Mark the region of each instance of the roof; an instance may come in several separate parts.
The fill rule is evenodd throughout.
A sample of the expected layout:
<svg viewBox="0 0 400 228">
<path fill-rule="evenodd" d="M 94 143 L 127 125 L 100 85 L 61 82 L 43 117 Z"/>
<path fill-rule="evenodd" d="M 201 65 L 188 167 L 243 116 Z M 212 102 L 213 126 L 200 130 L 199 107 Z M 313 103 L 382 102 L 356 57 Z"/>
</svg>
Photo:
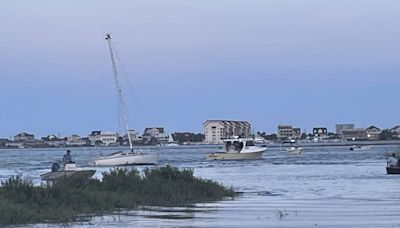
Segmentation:
<svg viewBox="0 0 400 228">
<path fill-rule="evenodd" d="M 381 129 L 373 125 L 370 126 L 364 130 L 369 130 L 374 129 L 381 130 Z"/>
<path fill-rule="evenodd" d="M 144 130 L 145 134 L 146 132 L 151 130 L 154 129 L 158 129 L 159 133 L 164 133 L 164 128 L 162 127 L 148 127 L 150 128 L 145 128 L 145 132 Z"/>
<path fill-rule="evenodd" d="M 251 124 L 247 121 L 233 120 L 219 120 L 215 119 L 213 120 L 207 120 L 202 124 L 204 125 L 209 122 L 228 122 L 239 123 L 243 123 L 247 124 L 246 123 L 250 125 Z"/>
</svg>

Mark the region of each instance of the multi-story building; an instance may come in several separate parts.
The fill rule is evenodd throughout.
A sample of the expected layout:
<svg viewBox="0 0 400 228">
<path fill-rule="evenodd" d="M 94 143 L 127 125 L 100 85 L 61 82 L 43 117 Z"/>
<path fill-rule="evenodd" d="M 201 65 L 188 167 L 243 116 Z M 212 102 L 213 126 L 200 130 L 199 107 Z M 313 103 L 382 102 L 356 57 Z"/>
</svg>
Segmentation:
<svg viewBox="0 0 400 228">
<path fill-rule="evenodd" d="M 354 128 L 356 129 L 352 129 L 342 130 L 340 136 L 342 139 L 349 140 L 367 140 L 368 138 L 366 130 L 363 128 Z"/>
<path fill-rule="evenodd" d="M 89 140 L 91 145 L 96 145 L 96 144 L 101 142 L 101 131 L 99 131 L 95 130 L 97 131 L 92 131 L 90 135 L 88 137 Z"/>
<path fill-rule="evenodd" d="M 365 129 L 365 130 L 367 134 L 368 139 L 371 140 L 378 140 L 380 136 L 380 134 L 382 131 L 381 129 L 375 126 L 371 125 L 371 126 Z"/>
<path fill-rule="evenodd" d="M 351 130 L 355 128 L 355 125 L 353 124 L 336 124 L 336 133 L 337 135 L 341 135 L 343 130 Z"/>
<path fill-rule="evenodd" d="M 289 139 L 299 139 L 301 136 L 301 129 L 299 128 L 293 128 L 293 126 L 291 125 L 278 125 L 278 128 L 277 133 L 278 139 L 282 140 Z"/>
<path fill-rule="evenodd" d="M 158 140 L 165 139 L 167 138 L 165 131 L 163 127 L 148 127 L 150 128 L 145 128 L 143 136 L 152 137 Z"/>
<path fill-rule="evenodd" d="M 111 144 L 116 144 L 118 139 L 118 137 L 117 133 L 110 131 L 101 131 L 100 138 L 101 142 L 107 146 L 109 146 Z"/>
<path fill-rule="evenodd" d="M 31 134 L 25 132 L 21 132 L 23 133 L 20 133 L 14 136 L 14 141 L 19 142 L 29 141 L 33 141 L 34 140 L 34 136 L 35 135 Z"/>
<path fill-rule="evenodd" d="M 221 120 L 208 120 L 203 123 L 204 132 L 205 136 L 205 142 L 213 144 L 221 143 L 223 139 L 229 138 L 233 136 L 245 137 L 249 137 L 250 133 L 251 125 L 246 121 L 241 121 Z"/>
<path fill-rule="evenodd" d="M 69 146 L 85 146 L 87 142 L 84 139 L 83 141 L 79 135 L 77 135 L 74 134 L 67 137 L 66 145 Z"/>
<path fill-rule="evenodd" d="M 317 137 L 326 137 L 328 135 L 328 131 L 326 127 L 317 127 L 313 128 L 313 135 Z"/>
</svg>

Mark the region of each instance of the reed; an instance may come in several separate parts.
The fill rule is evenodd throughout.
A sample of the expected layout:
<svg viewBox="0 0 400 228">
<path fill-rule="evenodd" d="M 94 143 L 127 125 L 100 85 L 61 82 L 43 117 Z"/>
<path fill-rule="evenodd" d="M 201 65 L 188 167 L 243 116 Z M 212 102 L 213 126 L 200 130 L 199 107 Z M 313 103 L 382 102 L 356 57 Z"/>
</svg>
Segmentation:
<svg viewBox="0 0 400 228">
<path fill-rule="evenodd" d="M 18 176 L 14 176 L 1 183 L 0 192 L 0 225 L 39 223 L 66 223 L 71 222 L 94 215 L 100 215 L 120 209 L 134 209 L 140 206 L 179 206 L 212 201 L 221 200 L 227 197 L 234 197 L 234 192 L 232 188 L 227 188 L 215 181 L 194 177 L 192 169 L 180 169 L 170 166 L 149 169 L 145 169 L 142 176 L 136 169 L 123 169 L 119 168 L 103 173 L 103 180 L 91 179 L 64 179 L 51 185 L 34 186 L 31 181 L 26 180 Z"/>
</svg>

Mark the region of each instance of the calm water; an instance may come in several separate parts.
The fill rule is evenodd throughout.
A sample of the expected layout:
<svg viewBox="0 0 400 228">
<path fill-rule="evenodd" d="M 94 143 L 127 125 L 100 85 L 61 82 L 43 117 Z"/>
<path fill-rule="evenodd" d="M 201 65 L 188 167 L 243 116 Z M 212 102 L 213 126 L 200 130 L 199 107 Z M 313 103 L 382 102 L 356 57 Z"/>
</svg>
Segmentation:
<svg viewBox="0 0 400 228">
<path fill-rule="evenodd" d="M 194 168 L 195 175 L 216 180 L 228 186 L 233 186 L 236 191 L 243 192 L 241 196 L 232 200 L 199 204 L 182 208 L 168 208 L 154 207 L 131 211 L 126 211 L 91 219 L 90 221 L 72 224 L 72 226 L 95 226 L 109 227 L 130 226 L 153 227 L 275 227 L 400 227 L 400 175 L 386 175 L 385 165 L 386 161 L 384 154 L 399 148 L 390 146 L 377 146 L 368 151 L 349 151 L 349 147 L 335 147 L 305 148 L 301 155 L 287 155 L 278 148 L 268 149 L 262 160 L 252 161 L 204 161 L 204 153 L 216 150 L 211 147 L 202 147 L 148 148 L 143 150 L 159 151 L 161 158 L 161 165 L 170 164 L 180 167 Z M 21 173 L 36 183 L 40 182 L 39 175 L 48 171 L 53 161 L 62 158 L 64 150 L 57 149 L 25 150 L 0 150 L 0 180 Z M 89 161 L 100 154 L 99 150 L 91 149 L 72 149 L 73 153 L 79 166 L 88 166 Z M 101 172 L 109 169 L 101 167 L 94 176 L 101 178 Z M 111 153 L 112 149 L 101 149 L 103 154 Z M 56 225 L 35 225 L 39 226 L 58 226 Z"/>
</svg>

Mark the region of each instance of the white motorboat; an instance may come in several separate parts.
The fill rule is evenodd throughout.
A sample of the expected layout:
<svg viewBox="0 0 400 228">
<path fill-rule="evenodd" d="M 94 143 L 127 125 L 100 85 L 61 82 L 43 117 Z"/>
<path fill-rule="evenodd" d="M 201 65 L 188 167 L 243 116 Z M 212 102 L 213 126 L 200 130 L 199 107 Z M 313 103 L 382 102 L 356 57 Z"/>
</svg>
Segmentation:
<svg viewBox="0 0 400 228">
<path fill-rule="evenodd" d="M 292 147 L 286 148 L 286 152 L 288 152 L 290 154 L 297 155 L 301 154 L 302 148 L 300 147 L 294 146 L 290 146 Z"/>
<path fill-rule="evenodd" d="M 111 41 L 111 35 L 107 33 L 105 38 L 108 44 L 111 60 L 113 72 L 114 79 L 116 86 L 119 99 L 120 110 L 123 116 L 126 134 L 127 134 L 129 143 L 130 149 L 129 151 L 119 151 L 114 153 L 107 156 L 100 157 L 94 160 L 93 163 L 98 166 L 108 166 L 131 165 L 154 164 L 158 162 L 159 158 L 159 154 L 147 154 L 141 153 L 134 151 L 132 143 L 131 135 L 129 132 L 128 119 L 121 85 L 119 81 L 117 68 L 115 63 L 113 47 Z"/>
<path fill-rule="evenodd" d="M 236 160 L 257 159 L 261 159 L 263 153 L 268 149 L 265 147 L 261 147 L 255 146 L 254 139 L 250 138 L 241 138 L 235 137 L 237 138 L 223 140 L 224 146 L 223 151 L 213 152 L 215 153 L 206 154 L 206 160 Z"/>
<path fill-rule="evenodd" d="M 60 179 L 67 178 L 84 178 L 89 179 L 93 176 L 96 171 L 97 170 L 89 170 L 85 169 L 77 168 L 75 162 L 71 163 L 66 163 L 62 169 L 58 163 L 53 163 L 52 170 L 51 172 L 47 173 L 41 175 L 41 179 L 47 181 L 56 181 Z"/>
</svg>

